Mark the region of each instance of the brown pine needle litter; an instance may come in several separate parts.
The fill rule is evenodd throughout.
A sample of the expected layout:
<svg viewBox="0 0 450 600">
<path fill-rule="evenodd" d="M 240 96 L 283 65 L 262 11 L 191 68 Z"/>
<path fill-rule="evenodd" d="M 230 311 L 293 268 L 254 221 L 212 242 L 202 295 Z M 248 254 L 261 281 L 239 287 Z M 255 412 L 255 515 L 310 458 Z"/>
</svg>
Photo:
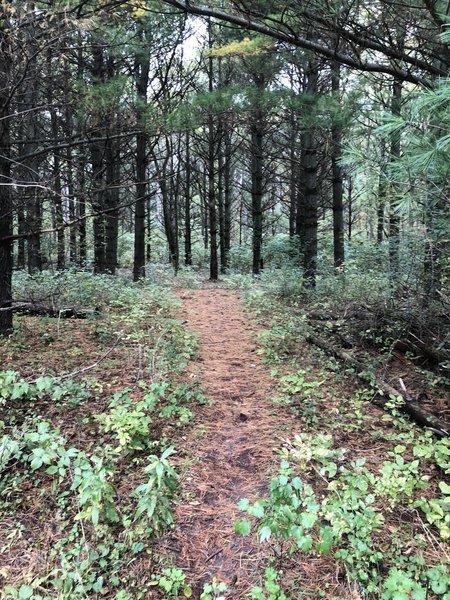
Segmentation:
<svg viewBox="0 0 450 600">
<path fill-rule="evenodd" d="M 199 595 L 204 584 L 214 577 L 228 584 L 227 598 L 243 598 L 260 579 L 270 555 L 269 546 L 259 543 L 255 536 L 241 537 L 234 532 L 233 523 L 244 516 L 236 506 L 241 498 L 255 499 L 267 495 L 271 476 L 277 472 L 279 457 L 275 452 L 289 436 L 298 432 L 299 425 L 289 408 L 273 404 L 272 398 L 277 395 L 273 382 L 255 350 L 255 329 L 244 315 L 242 303 L 234 291 L 207 287 L 199 290 L 177 290 L 183 304 L 182 315 L 187 327 L 199 336 L 199 357 L 190 365 L 188 377 L 199 382 L 211 403 L 196 410 L 198 425 L 185 434 L 178 459 L 182 471 L 184 466 L 182 500 L 175 509 L 175 527 L 161 541 L 160 550 L 168 553 L 175 565 L 184 569 L 194 588 L 194 596 Z M 307 577 L 314 577 L 311 571 L 319 570 L 321 582 L 332 581 L 335 575 L 325 564 L 328 559 L 305 557 L 305 565 L 291 564 L 297 575 L 303 571 Z"/>
</svg>

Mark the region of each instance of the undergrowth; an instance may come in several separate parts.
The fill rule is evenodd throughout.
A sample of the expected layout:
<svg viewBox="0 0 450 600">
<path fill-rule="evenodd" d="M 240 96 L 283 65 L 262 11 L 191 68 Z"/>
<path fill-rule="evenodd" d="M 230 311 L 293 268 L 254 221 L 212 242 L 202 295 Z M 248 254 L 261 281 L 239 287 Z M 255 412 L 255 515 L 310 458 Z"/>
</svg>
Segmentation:
<svg viewBox="0 0 450 600">
<path fill-rule="evenodd" d="M 2 515 L 2 563 L 0 571 L 1 598 L 10 599 L 69 599 L 100 597 L 126 600 L 144 598 L 167 568 L 155 552 L 155 541 L 173 522 L 173 506 L 177 499 L 180 473 L 175 469 L 173 439 L 194 417 L 196 404 L 207 402 L 199 388 L 183 381 L 182 370 L 196 350 L 195 339 L 174 316 L 175 301 L 167 290 L 156 284 L 132 284 L 118 278 L 73 272 L 54 276 L 45 273 L 32 278 L 18 273 L 14 283 L 16 296 L 43 302 L 96 308 L 95 317 L 82 321 L 27 317 L 16 318 L 16 330 L 2 346 L 4 370 L 0 372 L 0 507 Z M 66 361 L 61 360 L 61 352 L 66 352 Z M 186 596 L 190 586 L 183 585 Z"/>
<path fill-rule="evenodd" d="M 260 586 L 253 589 L 250 597 L 275 600 L 320 597 L 338 599 L 359 597 L 388 600 L 450 598 L 448 542 L 450 538 L 450 487 L 447 482 L 450 471 L 450 443 L 448 439 L 436 439 L 432 432 L 421 430 L 400 414 L 396 396 L 389 399 L 385 414 L 371 403 L 379 391 L 370 384 L 370 372 L 365 389 L 357 387 L 350 371 L 323 353 L 311 351 L 305 341 L 310 331 L 307 314 L 296 299 L 284 297 L 285 281 L 271 281 L 272 290 L 281 285 L 268 309 L 267 290 L 263 277 L 261 286 L 250 286 L 238 282 L 240 288 L 245 290 L 247 305 L 252 314 L 266 329 L 259 334 L 259 355 L 272 369 L 271 373 L 277 387 L 273 402 L 290 405 L 298 421 L 298 434 L 279 449 L 280 460 L 279 473 L 271 480 L 268 493 L 255 501 L 241 500 L 239 507 L 246 515 L 234 524 L 239 535 L 257 535 L 260 542 L 270 548 L 271 559 Z M 311 582 L 299 567 L 308 557 L 324 565 L 320 581 Z"/>
</svg>

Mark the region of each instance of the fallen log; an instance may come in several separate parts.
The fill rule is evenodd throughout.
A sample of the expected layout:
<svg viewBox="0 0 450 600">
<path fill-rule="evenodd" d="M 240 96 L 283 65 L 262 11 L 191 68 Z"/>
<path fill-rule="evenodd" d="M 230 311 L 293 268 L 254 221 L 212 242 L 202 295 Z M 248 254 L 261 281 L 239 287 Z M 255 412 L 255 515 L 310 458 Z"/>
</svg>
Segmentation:
<svg viewBox="0 0 450 600">
<path fill-rule="evenodd" d="M 94 309 L 82 309 L 74 307 L 70 307 L 47 305 L 39 303 L 27 302 L 13 302 L 8 306 L 0 308 L 0 312 L 5 312 L 7 311 L 17 313 L 26 314 L 34 316 L 46 316 L 60 318 L 70 318 L 81 319 L 94 318 L 98 316 L 99 312 Z"/>
<path fill-rule="evenodd" d="M 399 391 L 389 384 L 376 377 L 373 383 L 386 395 L 403 398 L 404 402 L 398 409 L 407 414 L 419 425 L 432 431 L 439 437 L 446 437 L 450 435 L 450 426 L 446 423 L 434 416 L 424 411 L 411 397 L 407 392 L 402 380 L 401 383 L 402 391 Z M 310 335 L 305 339 L 309 342 L 325 351 L 325 352 L 338 358 L 344 361 L 354 369 L 359 377 L 367 380 L 366 374 L 367 370 L 363 364 L 352 356 L 347 352 L 314 335 Z"/>
</svg>

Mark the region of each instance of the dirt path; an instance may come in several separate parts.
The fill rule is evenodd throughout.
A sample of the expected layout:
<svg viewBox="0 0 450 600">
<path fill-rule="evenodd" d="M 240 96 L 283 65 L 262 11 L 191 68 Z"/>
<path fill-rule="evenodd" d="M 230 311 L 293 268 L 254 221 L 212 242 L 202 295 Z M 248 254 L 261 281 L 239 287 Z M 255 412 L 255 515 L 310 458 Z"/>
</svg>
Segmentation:
<svg viewBox="0 0 450 600">
<path fill-rule="evenodd" d="M 203 584 L 214 576 L 230 585 L 227 598 L 240 598 L 258 579 L 264 568 L 265 550 L 252 539 L 234 535 L 233 522 L 243 516 L 235 506 L 242 497 L 254 498 L 267 493 L 271 469 L 279 461 L 272 451 L 287 435 L 286 429 L 292 417 L 280 414 L 279 406 L 274 411 L 272 383 L 256 351 L 252 327 L 243 313 L 242 304 L 235 292 L 214 288 L 179 292 L 187 327 L 199 335 L 199 358 L 190 366 L 190 376 L 200 382 L 205 393 L 214 403 L 201 411 L 200 424 L 189 433 L 185 442 L 190 465 L 183 496 L 184 500 L 176 509 L 176 529 L 171 533 L 170 549 L 177 554 L 178 566 L 184 566 L 196 587 L 196 597 Z"/>
</svg>

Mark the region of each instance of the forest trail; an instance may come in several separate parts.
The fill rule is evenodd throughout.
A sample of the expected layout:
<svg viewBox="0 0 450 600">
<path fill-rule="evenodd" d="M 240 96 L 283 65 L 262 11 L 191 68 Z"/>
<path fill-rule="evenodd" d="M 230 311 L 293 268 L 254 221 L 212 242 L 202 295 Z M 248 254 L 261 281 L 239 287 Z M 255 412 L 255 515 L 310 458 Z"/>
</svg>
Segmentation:
<svg viewBox="0 0 450 600">
<path fill-rule="evenodd" d="M 241 598 L 263 573 L 266 551 L 253 536 L 242 538 L 234 533 L 233 522 L 244 516 L 237 507 L 238 500 L 245 497 L 252 499 L 267 494 L 271 470 L 279 462 L 272 449 L 280 446 L 287 435 L 286 430 L 293 418 L 278 407 L 274 410 L 272 382 L 256 351 L 254 329 L 244 314 L 242 303 L 235 292 L 218 288 L 206 287 L 199 290 L 179 291 L 187 328 L 199 335 L 199 355 L 189 366 L 189 376 L 200 383 L 204 392 L 214 403 L 200 410 L 198 426 L 189 433 L 185 443 L 189 465 L 183 491 L 183 500 L 176 509 L 175 528 L 170 537 L 170 548 L 177 553 L 178 566 L 184 567 L 195 586 L 195 598 L 204 583 L 215 577 L 230 586 L 225 598 Z"/>
</svg>

